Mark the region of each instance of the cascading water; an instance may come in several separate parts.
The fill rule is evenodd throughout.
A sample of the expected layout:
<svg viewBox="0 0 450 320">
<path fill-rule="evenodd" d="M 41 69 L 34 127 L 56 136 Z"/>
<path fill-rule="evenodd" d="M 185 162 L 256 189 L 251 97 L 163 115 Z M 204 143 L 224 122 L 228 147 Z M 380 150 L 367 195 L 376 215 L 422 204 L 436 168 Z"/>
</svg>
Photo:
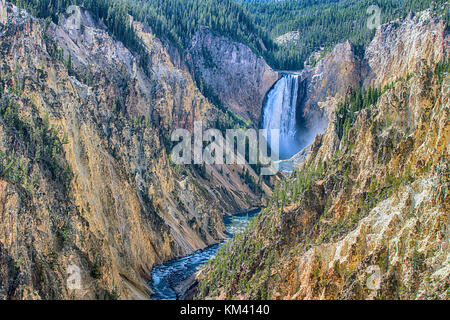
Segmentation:
<svg viewBox="0 0 450 320">
<path fill-rule="evenodd" d="M 298 152 L 300 148 L 296 137 L 297 133 L 296 114 L 299 80 L 299 76 L 294 74 L 285 74 L 275 85 L 272 90 L 268 93 L 264 110 L 263 125 L 263 129 L 268 129 L 267 138 L 270 145 L 271 139 L 270 130 L 279 128 L 280 132 L 279 150 L 281 158 L 288 158 Z"/>
</svg>

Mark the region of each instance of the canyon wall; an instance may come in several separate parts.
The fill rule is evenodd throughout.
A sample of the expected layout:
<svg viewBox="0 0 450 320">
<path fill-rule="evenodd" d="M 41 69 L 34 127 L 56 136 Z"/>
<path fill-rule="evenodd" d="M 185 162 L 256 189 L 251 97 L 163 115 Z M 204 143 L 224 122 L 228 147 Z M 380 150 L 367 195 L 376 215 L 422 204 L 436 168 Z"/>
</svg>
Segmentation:
<svg viewBox="0 0 450 320">
<path fill-rule="evenodd" d="M 262 205 L 270 191 L 263 182 L 258 190 L 243 182 L 243 166 L 231 166 L 222 168 L 182 166 L 171 163 L 169 156 L 171 146 L 170 131 L 177 128 L 192 129 L 194 121 L 202 121 L 204 126 L 233 125 L 224 112 L 213 105 L 200 93 L 185 65 L 172 47 L 156 38 L 149 28 L 130 19 L 149 57 L 147 65 L 141 65 L 139 57 L 109 35 L 105 27 L 85 10 L 78 7 L 70 7 L 61 17 L 59 25 L 32 17 L 24 11 L 8 4 L 7 23 L 0 26 L 0 87 L 1 91 L 0 146 L 1 175 L 0 184 L 0 299 L 86 299 L 149 298 L 151 291 L 147 284 L 152 266 L 181 255 L 186 255 L 224 238 L 223 215 Z M 257 176 L 252 168 L 247 168 L 256 185 Z M 74 288 L 67 280 L 75 280 Z"/>
<path fill-rule="evenodd" d="M 326 132 L 316 137 L 306 158 L 295 172 L 276 187 L 269 205 L 246 232 L 232 241 L 217 254 L 215 261 L 201 271 L 197 297 L 219 299 L 229 298 L 242 299 L 449 299 L 450 295 L 448 165 L 450 142 L 449 111 L 448 38 L 444 23 L 427 11 L 380 27 L 366 54 L 370 69 L 361 68 L 361 83 L 384 86 L 382 90 L 365 92 L 361 108 L 354 110 L 357 101 L 353 92 L 348 91 L 340 101 L 344 105 L 333 112 Z M 342 129 L 347 120 L 351 125 Z M 395 26 L 395 32 L 388 31 Z"/>
<path fill-rule="evenodd" d="M 207 28 L 199 30 L 193 37 L 189 51 L 194 71 L 201 81 L 203 85 L 207 87 L 216 95 L 220 98 L 223 103 L 239 116 L 245 120 L 250 120 L 257 128 L 262 118 L 262 111 L 264 99 L 267 93 L 279 78 L 279 74 L 268 66 L 262 57 L 258 56 L 248 47 L 224 36 L 216 35 Z"/>
</svg>

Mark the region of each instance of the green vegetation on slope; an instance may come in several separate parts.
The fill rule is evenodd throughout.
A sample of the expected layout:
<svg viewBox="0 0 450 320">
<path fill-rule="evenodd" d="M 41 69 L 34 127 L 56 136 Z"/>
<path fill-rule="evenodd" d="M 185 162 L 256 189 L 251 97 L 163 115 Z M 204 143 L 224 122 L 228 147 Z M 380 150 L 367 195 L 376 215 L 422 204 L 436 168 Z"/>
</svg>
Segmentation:
<svg viewBox="0 0 450 320">
<path fill-rule="evenodd" d="M 396 0 L 392 1 L 370 0 L 294 0 L 277 1 L 238 0 L 241 5 L 255 17 L 255 23 L 270 35 L 272 39 L 292 31 L 300 31 L 300 40 L 280 46 L 278 50 L 274 51 L 273 59 L 275 68 L 294 70 L 303 68 L 303 63 L 312 53 L 321 50 L 328 50 L 336 44 L 349 39 L 361 53 L 374 36 L 375 30 L 370 30 L 367 26 L 368 18 L 374 14 L 366 12 L 370 6 L 375 5 L 380 8 L 380 22 L 384 23 L 405 16 L 410 12 L 417 12 L 429 8 L 432 3 L 441 4 L 446 3 L 446 0 Z M 447 6 L 443 13 L 439 10 L 448 21 L 449 11 Z"/>
<path fill-rule="evenodd" d="M 367 27 L 368 16 L 367 9 L 376 4 L 381 10 L 381 23 L 405 16 L 411 11 L 415 12 L 428 8 L 432 3 L 443 4 L 447 0 L 398 0 L 394 1 L 368 0 L 310 0 L 306 1 L 292 0 L 281 1 L 209 0 L 38 0 L 11 0 L 15 4 L 28 10 L 34 15 L 41 18 L 50 17 L 56 23 L 60 14 L 64 12 L 69 5 L 74 4 L 83 6 L 105 23 L 111 33 L 133 51 L 140 54 L 143 66 L 147 63 L 143 48 L 128 21 L 128 14 L 152 28 L 156 35 L 171 42 L 183 55 L 187 50 L 192 35 L 202 27 L 208 27 L 215 32 L 246 44 L 256 53 L 263 56 L 274 69 L 298 70 L 303 68 L 303 64 L 313 52 L 328 50 L 338 43 L 350 39 L 361 54 L 376 31 Z M 300 31 L 300 40 L 280 45 L 275 44 L 273 39 L 291 31 Z M 439 10 L 448 21 L 448 5 L 443 12 Z"/>
<path fill-rule="evenodd" d="M 277 48 L 272 41 L 258 28 L 254 25 L 251 17 L 238 5 L 230 0 L 166 0 L 162 1 L 156 0 L 11 0 L 15 5 L 26 9 L 34 16 L 51 20 L 57 23 L 61 14 L 65 13 L 67 8 L 71 5 L 79 5 L 87 9 L 97 18 L 105 24 L 111 34 L 139 57 L 141 66 L 147 72 L 149 63 L 146 50 L 137 35 L 129 20 L 128 14 L 136 20 L 148 25 L 157 36 L 170 42 L 179 52 L 183 56 L 187 51 L 192 35 L 205 25 L 218 34 L 222 34 L 247 45 L 255 52 L 260 55 L 264 55 L 271 62 L 272 51 Z M 220 124 L 220 128 L 231 123 L 231 125 L 246 126 L 245 122 L 227 108 L 212 89 L 202 83 L 201 79 L 194 75 L 197 85 L 204 96 L 213 104 L 223 111 L 225 115 Z M 67 61 L 67 66 L 71 72 L 71 62 Z"/>
</svg>

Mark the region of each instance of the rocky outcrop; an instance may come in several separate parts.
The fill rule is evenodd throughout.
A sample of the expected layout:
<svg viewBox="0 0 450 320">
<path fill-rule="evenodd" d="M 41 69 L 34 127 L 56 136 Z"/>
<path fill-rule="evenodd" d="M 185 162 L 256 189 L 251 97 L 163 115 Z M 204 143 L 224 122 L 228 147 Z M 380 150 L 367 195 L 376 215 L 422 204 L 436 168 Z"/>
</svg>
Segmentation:
<svg viewBox="0 0 450 320">
<path fill-rule="evenodd" d="M 442 60 L 445 56 L 445 52 L 448 48 L 449 43 L 448 37 L 445 32 L 445 23 L 432 15 L 431 10 L 427 10 L 418 15 L 410 14 L 407 18 L 382 25 L 377 30 L 374 38 L 367 48 L 365 54 L 365 60 L 367 64 L 367 74 L 364 80 L 365 87 L 383 87 L 388 84 L 399 78 L 406 78 L 417 69 L 418 65 L 425 63 L 429 65 Z"/>
<path fill-rule="evenodd" d="M 378 28 L 375 36 L 366 49 L 364 57 L 359 57 L 349 41 L 338 45 L 312 68 L 302 71 L 301 76 L 305 90 L 299 101 L 299 111 L 305 122 L 305 132 L 311 136 L 308 141 L 312 141 L 314 136 L 318 133 L 323 133 L 334 115 L 337 105 L 351 88 L 362 87 L 366 88 L 371 87 L 382 88 L 396 80 L 402 78 L 406 79 L 419 65 L 424 63 L 430 65 L 442 60 L 445 56 L 449 41 L 445 31 L 445 23 L 432 15 L 431 10 L 427 10 L 418 15 L 411 14 L 406 18 L 382 25 Z"/>
<path fill-rule="evenodd" d="M 446 58 L 449 38 L 445 31 L 445 22 L 433 16 L 431 10 L 427 10 L 417 15 L 411 14 L 406 18 L 382 25 L 377 29 L 375 37 L 366 48 L 364 57 L 357 56 L 354 49 L 349 41 L 338 45 L 312 68 L 302 71 L 300 77 L 304 91 L 300 92 L 298 112 L 301 116 L 307 141 L 312 143 L 316 135 L 325 132 L 328 125 L 334 121 L 336 107 L 351 90 L 360 87 L 367 88 L 371 87 L 381 89 L 399 79 L 406 79 L 423 64 L 431 65 Z M 336 145 L 336 141 L 328 129 L 326 145 Z"/>
<path fill-rule="evenodd" d="M 303 71 L 301 77 L 304 88 L 303 96 L 299 96 L 299 109 L 307 127 L 312 134 L 310 140 L 317 134 L 324 132 L 328 124 L 329 120 L 333 115 L 338 103 L 346 94 L 350 87 L 355 87 L 359 86 L 361 79 L 361 59 L 354 53 L 354 49 L 350 42 L 346 41 L 345 43 L 339 44 L 317 64 L 314 68 Z"/>
<path fill-rule="evenodd" d="M 359 87 L 361 82 L 362 64 L 361 58 L 356 55 L 354 48 L 350 42 L 347 41 L 338 45 L 312 68 L 306 68 L 299 73 L 299 87 L 297 103 L 297 123 L 299 128 L 297 130 L 298 138 L 302 146 L 309 146 L 314 140 L 316 135 L 324 133 L 330 121 L 333 117 L 338 104 L 345 96 L 351 88 Z M 291 159 L 295 162 L 304 158 L 299 154 Z"/>
<path fill-rule="evenodd" d="M 397 79 L 385 87 L 377 101 L 360 110 L 350 114 L 351 124 L 347 131 L 340 131 L 338 119 L 334 116 L 325 134 L 317 137 L 311 147 L 308 155 L 297 171 L 277 187 L 267 209 L 253 223 L 253 228 L 226 246 L 200 275 L 198 298 L 275 299 L 450 299 L 449 240 L 448 157 L 450 149 L 449 110 L 449 75 L 439 66 L 448 65 L 448 53 L 444 51 L 439 62 L 427 59 L 443 48 L 445 37 L 436 36 L 433 46 L 420 49 L 423 59 L 419 56 L 391 56 L 394 62 L 406 58 L 405 65 L 398 63 L 398 76 L 407 69 L 410 76 Z M 400 44 L 411 40 L 411 20 L 419 26 L 430 12 L 423 12 L 412 20 L 408 18 L 397 29 L 406 31 L 393 36 Z M 386 42 L 387 47 L 379 48 L 380 52 L 404 52 Z M 382 74 L 374 76 L 382 82 L 391 79 L 382 66 Z M 419 38 L 428 39 L 435 33 L 431 30 L 431 34 L 416 34 Z M 440 30 L 441 22 L 435 22 L 435 26 Z M 396 65 L 390 65 L 393 76 Z M 389 25 L 379 28 L 385 31 Z"/>
<path fill-rule="evenodd" d="M 246 120 L 252 121 L 254 126 L 258 126 L 262 115 L 263 102 L 267 93 L 274 84 L 279 79 L 279 74 L 270 68 L 262 57 L 258 56 L 247 46 L 223 36 L 216 35 L 207 28 L 197 31 L 192 38 L 189 52 L 193 67 L 194 72 L 204 86 L 209 89 L 212 93 L 219 97 L 223 103 L 239 116 Z"/>
<path fill-rule="evenodd" d="M 136 55 L 110 36 L 104 27 L 82 8 L 72 6 L 61 17 L 59 25 L 37 19 L 9 4 L 8 24 L 0 26 L 1 69 L 0 156 L 1 163 L 0 196 L 0 262 L 0 297 L 8 299 L 89 299 L 148 298 L 151 291 L 147 284 L 152 266 L 178 256 L 187 254 L 216 242 L 224 236 L 223 215 L 260 205 L 269 189 L 263 185 L 261 192 L 255 193 L 241 179 L 242 167 L 193 169 L 174 165 L 169 160 L 171 130 L 179 127 L 191 129 L 194 121 L 202 121 L 205 126 L 223 121 L 227 118 L 200 93 L 190 75 L 168 45 L 155 38 L 149 29 L 137 23 L 133 24 L 149 55 L 149 63 L 143 66 Z M 256 175 L 251 168 L 246 168 L 255 179 Z"/>
<path fill-rule="evenodd" d="M 308 75 L 307 80 L 307 89 L 303 112 L 305 116 L 315 111 L 317 107 L 323 110 L 326 116 L 330 117 L 335 110 L 336 102 L 341 100 L 346 94 L 350 86 L 357 87 L 361 80 L 361 63 L 360 58 L 356 56 L 354 49 L 349 40 L 344 43 L 339 44 L 316 65 L 313 69 L 306 71 Z"/>
</svg>

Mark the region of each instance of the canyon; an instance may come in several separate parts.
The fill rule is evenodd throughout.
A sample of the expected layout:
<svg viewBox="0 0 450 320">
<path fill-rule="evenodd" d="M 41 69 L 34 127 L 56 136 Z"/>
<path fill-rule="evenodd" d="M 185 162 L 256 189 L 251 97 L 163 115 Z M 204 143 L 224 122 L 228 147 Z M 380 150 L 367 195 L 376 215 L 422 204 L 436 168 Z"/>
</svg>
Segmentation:
<svg viewBox="0 0 450 320">
<path fill-rule="evenodd" d="M 125 13 L 126 22 L 142 49 L 131 48 L 112 34 L 107 22 L 81 6 L 71 5 L 55 20 L 36 17 L 11 3 L 0 4 L 0 299 L 172 299 L 179 298 L 218 299 L 450 299 L 448 166 L 449 138 L 448 26 L 432 8 L 380 26 L 362 54 L 349 40 L 336 45 L 314 65 L 295 71 L 275 71 L 260 53 L 268 51 L 256 30 L 248 44 L 202 25 L 180 47 L 148 25 Z M 176 129 L 193 130 L 197 120 L 206 128 L 281 129 L 281 155 L 292 167 L 273 176 L 260 176 L 261 165 L 178 165 L 171 160 L 171 133 Z M 230 231 L 229 219 L 244 219 L 246 228 Z M 279 38 L 280 44 L 302 35 L 298 31 Z M 257 212 L 262 211 L 252 219 L 242 217 L 242 212 Z"/>
</svg>

